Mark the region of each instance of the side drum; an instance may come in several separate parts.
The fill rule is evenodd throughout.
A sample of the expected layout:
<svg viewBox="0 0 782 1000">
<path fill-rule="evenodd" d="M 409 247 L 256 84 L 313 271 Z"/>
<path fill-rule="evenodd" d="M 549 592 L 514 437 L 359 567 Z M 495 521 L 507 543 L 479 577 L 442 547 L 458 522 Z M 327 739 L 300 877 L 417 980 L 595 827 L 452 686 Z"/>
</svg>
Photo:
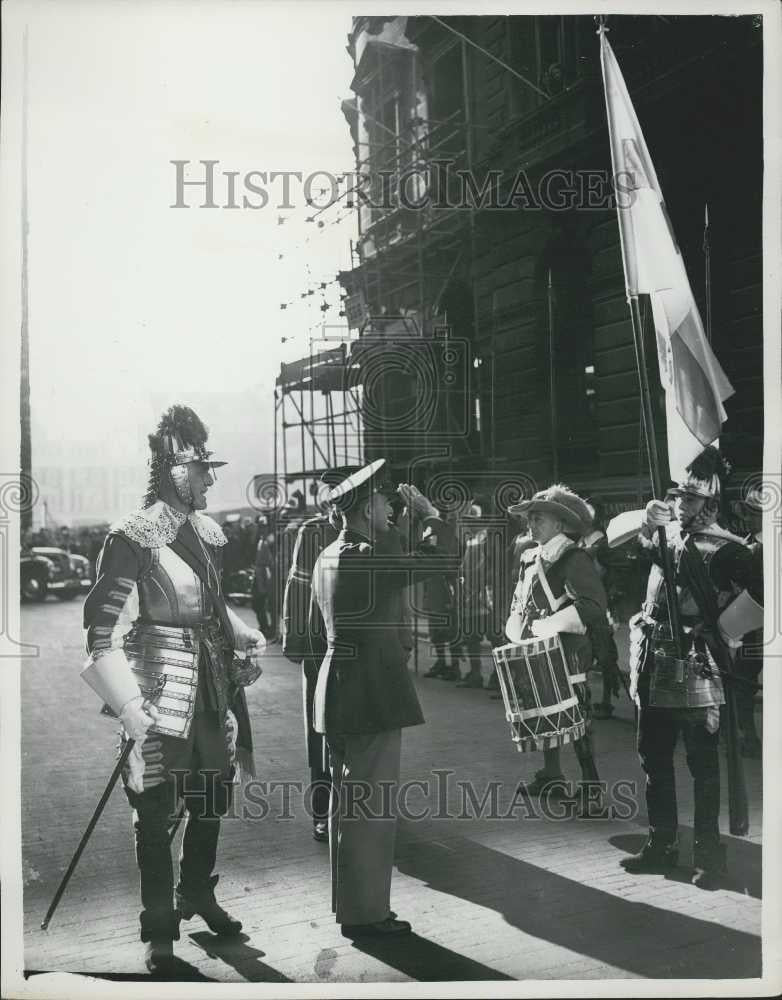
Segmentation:
<svg viewBox="0 0 782 1000">
<path fill-rule="evenodd" d="M 544 639 L 534 638 L 494 648 L 493 655 L 507 720 L 510 725 L 512 738 L 520 752 L 545 750 L 561 746 L 584 736 L 585 725 L 573 687 L 559 635 Z"/>
</svg>

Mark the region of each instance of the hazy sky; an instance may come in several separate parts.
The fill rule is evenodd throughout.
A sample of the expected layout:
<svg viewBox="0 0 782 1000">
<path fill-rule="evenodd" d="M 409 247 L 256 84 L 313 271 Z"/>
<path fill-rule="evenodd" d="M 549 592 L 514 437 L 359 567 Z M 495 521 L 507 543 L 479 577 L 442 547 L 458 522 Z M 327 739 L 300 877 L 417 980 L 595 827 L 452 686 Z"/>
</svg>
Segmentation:
<svg viewBox="0 0 782 1000">
<path fill-rule="evenodd" d="M 59 2 L 32 7 L 29 18 L 30 319 L 34 466 L 144 463 L 144 439 L 160 411 L 160 401 L 198 401 L 214 442 L 233 463 L 214 492 L 215 503 L 235 499 L 236 485 L 272 465 L 272 386 L 281 361 L 307 354 L 310 329 L 322 322 L 320 284 L 348 266 L 353 218 L 321 228 L 304 220 L 310 213 L 300 183 L 290 182 L 294 210 L 278 210 L 283 181 L 268 182 L 269 204 L 261 209 L 200 208 L 204 189 L 185 189 L 189 209 L 176 208 L 175 160 L 188 160 L 187 179 L 204 177 L 200 160 L 216 160 L 214 201 L 223 206 L 230 195 L 222 171 L 238 171 L 236 201 L 242 202 L 245 175 L 251 171 L 345 172 L 353 169 L 351 143 L 339 101 L 348 95 L 353 66 L 344 46 L 350 26 L 350 8 L 301 3 Z M 338 324 L 338 286 L 330 285 L 328 322 Z M 327 223 L 346 213 L 342 204 L 317 217 Z M 304 301 L 299 296 L 314 281 L 318 292 Z M 237 393 L 235 409 L 225 396 Z M 326 182 L 315 182 L 314 197 Z"/>
</svg>

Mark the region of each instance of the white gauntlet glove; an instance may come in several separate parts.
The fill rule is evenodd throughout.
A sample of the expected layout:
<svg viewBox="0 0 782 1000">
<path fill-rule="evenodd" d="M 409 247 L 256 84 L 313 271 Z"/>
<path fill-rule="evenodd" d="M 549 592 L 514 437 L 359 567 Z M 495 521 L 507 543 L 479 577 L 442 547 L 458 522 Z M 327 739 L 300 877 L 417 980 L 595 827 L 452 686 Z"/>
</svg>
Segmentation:
<svg viewBox="0 0 782 1000">
<path fill-rule="evenodd" d="M 144 700 L 143 696 L 139 695 L 127 702 L 120 712 L 120 719 L 129 738 L 139 743 L 145 739 L 148 729 L 160 719 L 160 714 L 155 706 Z"/>
<path fill-rule="evenodd" d="M 672 521 L 673 515 L 668 504 L 663 501 L 657 500 L 651 500 L 646 506 L 645 511 L 646 523 L 650 529 L 654 530 Z"/>
<path fill-rule="evenodd" d="M 571 605 L 562 609 L 551 616 L 534 620 L 530 626 L 533 635 L 538 638 L 549 638 L 558 633 L 565 632 L 585 635 L 586 629 L 575 606 Z"/>
</svg>

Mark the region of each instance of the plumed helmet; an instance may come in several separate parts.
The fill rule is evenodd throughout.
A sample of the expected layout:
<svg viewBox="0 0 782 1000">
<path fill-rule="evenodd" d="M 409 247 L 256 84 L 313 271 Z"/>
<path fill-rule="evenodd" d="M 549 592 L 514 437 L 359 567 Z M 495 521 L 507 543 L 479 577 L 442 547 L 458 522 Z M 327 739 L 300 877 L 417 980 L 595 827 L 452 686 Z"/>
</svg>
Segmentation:
<svg viewBox="0 0 782 1000">
<path fill-rule="evenodd" d="M 686 494 L 707 499 L 720 499 L 724 490 L 724 486 L 732 470 L 731 465 L 714 445 L 709 445 L 687 466 L 685 479 L 669 491 L 669 495 L 676 497 Z"/>
</svg>

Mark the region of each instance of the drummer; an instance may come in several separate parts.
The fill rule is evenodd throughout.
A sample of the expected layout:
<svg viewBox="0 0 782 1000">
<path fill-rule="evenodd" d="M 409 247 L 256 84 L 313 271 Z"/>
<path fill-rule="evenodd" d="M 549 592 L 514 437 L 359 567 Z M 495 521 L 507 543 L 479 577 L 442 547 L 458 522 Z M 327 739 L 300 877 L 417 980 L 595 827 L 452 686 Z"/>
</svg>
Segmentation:
<svg viewBox="0 0 782 1000">
<path fill-rule="evenodd" d="M 586 674 L 593 660 L 589 629 L 604 626 L 608 600 L 591 556 L 577 543 L 591 527 L 591 512 L 585 501 L 565 486 L 556 484 L 509 508 L 509 513 L 527 515 L 530 535 L 537 545 L 522 552 L 519 575 L 506 624 L 506 636 L 514 643 L 533 638 L 548 638 L 559 633 L 578 702 L 586 725 L 585 735 L 572 743 L 581 768 L 582 782 L 575 799 L 580 806 L 582 817 L 603 815 L 602 793 L 594 757 L 590 697 Z M 558 747 L 544 751 L 544 765 L 532 782 L 521 786 L 520 791 L 527 795 L 545 795 L 564 799 L 569 798 Z"/>
</svg>

